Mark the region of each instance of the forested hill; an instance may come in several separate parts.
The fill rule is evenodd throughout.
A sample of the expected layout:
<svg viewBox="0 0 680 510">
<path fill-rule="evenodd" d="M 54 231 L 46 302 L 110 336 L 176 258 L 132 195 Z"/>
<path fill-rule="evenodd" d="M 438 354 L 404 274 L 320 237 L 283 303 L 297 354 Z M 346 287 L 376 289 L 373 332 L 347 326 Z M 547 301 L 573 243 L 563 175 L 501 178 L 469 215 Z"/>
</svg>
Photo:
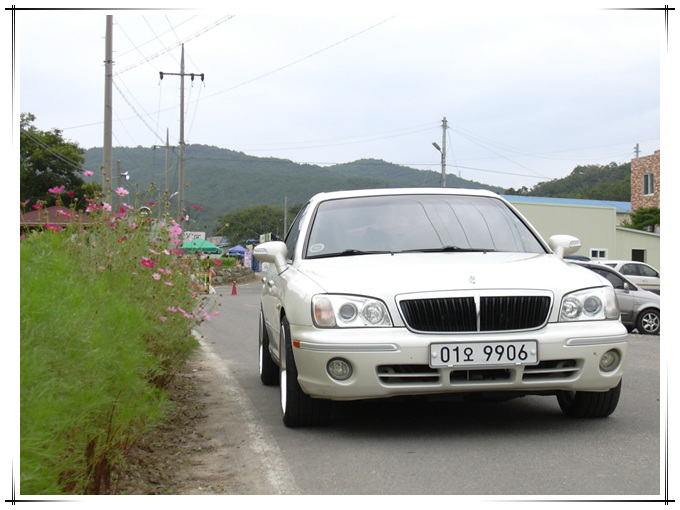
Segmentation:
<svg viewBox="0 0 680 510">
<path fill-rule="evenodd" d="M 253 157 L 240 152 L 203 145 L 187 145 L 185 152 L 185 205 L 190 213 L 194 230 L 212 231 L 219 216 L 236 209 L 258 205 L 284 206 L 286 198 L 289 206 L 304 203 L 317 192 L 350 189 L 365 189 L 399 187 L 440 187 L 440 171 L 419 170 L 373 159 L 368 159 L 326 167 L 308 164 L 299 164 L 286 159 Z M 121 173 L 128 173 L 131 178 L 124 183 L 128 189 L 146 193 L 152 182 L 162 191 L 165 185 L 166 149 L 114 147 L 112 156 L 115 177 L 119 160 Z M 95 182 L 100 182 L 102 155 L 102 148 L 93 148 L 86 151 L 84 168 L 95 171 Z M 502 193 L 503 189 L 463 179 L 453 175 L 447 175 L 447 186 L 490 190 Z M 169 189 L 173 192 L 177 190 L 178 176 L 178 158 L 176 148 L 169 156 Z M 113 187 L 118 187 L 117 178 L 113 178 Z M 159 196 L 148 199 L 158 201 Z"/>
<path fill-rule="evenodd" d="M 540 183 L 530 189 L 524 188 L 506 190 L 506 194 L 542 197 L 553 197 L 598 200 L 621 201 L 627 202 L 631 200 L 630 188 L 631 163 L 621 164 L 611 163 L 607 165 L 597 165 L 577 166 L 568 177 Z"/>
<path fill-rule="evenodd" d="M 373 159 L 367 159 L 325 167 L 308 164 L 299 164 L 285 159 L 257 157 L 226 149 L 203 145 L 187 145 L 185 153 L 185 206 L 190 212 L 192 229 L 209 232 L 215 229 L 218 217 L 234 210 L 258 205 L 283 206 L 286 200 L 289 207 L 304 203 L 317 192 L 351 189 L 394 187 L 440 187 L 440 170 L 420 170 Z M 620 165 L 612 163 L 604 166 L 597 165 L 577 166 L 568 177 L 540 183 L 530 189 L 524 188 L 507 190 L 460 178 L 452 174 L 447 174 L 447 186 L 490 190 L 511 195 L 518 195 L 624 201 L 630 201 L 630 163 Z M 165 185 L 166 152 L 164 148 L 116 147 L 113 151 L 114 176 L 119 160 L 121 173 L 128 173 L 131 179 L 124 183 L 129 189 L 145 194 L 153 182 L 161 193 Z M 84 168 L 95 171 L 94 182 L 99 182 L 102 148 L 93 148 L 86 151 Z M 171 193 L 177 190 L 178 176 L 178 158 L 176 148 L 170 155 L 168 176 Z M 157 202 L 162 195 L 158 193 L 147 198 Z M 114 188 L 119 185 L 114 177 Z"/>
</svg>

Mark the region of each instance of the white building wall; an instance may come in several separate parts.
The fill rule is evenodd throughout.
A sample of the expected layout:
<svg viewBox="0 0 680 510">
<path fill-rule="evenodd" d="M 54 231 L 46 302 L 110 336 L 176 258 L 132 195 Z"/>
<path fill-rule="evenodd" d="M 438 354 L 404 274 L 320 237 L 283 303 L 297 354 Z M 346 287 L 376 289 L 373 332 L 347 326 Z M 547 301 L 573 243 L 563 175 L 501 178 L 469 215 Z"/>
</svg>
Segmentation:
<svg viewBox="0 0 680 510">
<path fill-rule="evenodd" d="M 609 259 L 616 258 L 611 255 L 616 250 L 616 228 L 617 220 L 616 209 L 612 207 L 583 206 L 554 204 L 542 204 L 518 202 L 514 204 L 511 200 L 512 205 L 516 207 L 532 224 L 546 241 L 553 235 L 560 234 L 567 234 L 580 238 L 582 246 L 576 254 L 591 257 L 591 250 L 603 250 Z"/>
</svg>

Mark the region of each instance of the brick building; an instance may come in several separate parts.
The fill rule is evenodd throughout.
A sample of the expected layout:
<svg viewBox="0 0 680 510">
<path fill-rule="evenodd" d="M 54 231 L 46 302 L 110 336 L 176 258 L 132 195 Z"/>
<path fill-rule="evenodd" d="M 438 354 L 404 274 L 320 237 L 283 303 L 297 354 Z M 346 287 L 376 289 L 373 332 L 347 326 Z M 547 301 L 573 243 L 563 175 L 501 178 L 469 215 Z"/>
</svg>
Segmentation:
<svg viewBox="0 0 680 510">
<path fill-rule="evenodd" d="M 633 159 L 631 163 L 631 208 L 633 212 L 639 208 L 660 207 L 660 150 L 658 150 L 652 155 Z"/>
</svg>

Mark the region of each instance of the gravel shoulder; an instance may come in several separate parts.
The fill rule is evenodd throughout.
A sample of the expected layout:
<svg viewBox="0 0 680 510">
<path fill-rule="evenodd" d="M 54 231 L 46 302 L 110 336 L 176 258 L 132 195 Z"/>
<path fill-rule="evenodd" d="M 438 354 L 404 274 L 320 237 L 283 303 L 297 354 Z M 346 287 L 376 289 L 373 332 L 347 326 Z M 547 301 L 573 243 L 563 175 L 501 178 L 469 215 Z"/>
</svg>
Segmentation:
<svg viewBox="0 0 680 510">
<path fill-rule="evenodd" d="M 116 494 L 139 495 L 240 495 L 291 494 L 296 492 L 294 481 L 281 457 L 277 447 L 264 428 L 255 423 L 246 398 L 222 361 L 217 358 L 201 339 L 201 345 L 184 370 L 176 376 L 168 390 L 169 399 L 176 405 L 163 425 L 143 436 L 134 447 L 123 470 L 112 477 L 111 492 Z"/>
</svg>

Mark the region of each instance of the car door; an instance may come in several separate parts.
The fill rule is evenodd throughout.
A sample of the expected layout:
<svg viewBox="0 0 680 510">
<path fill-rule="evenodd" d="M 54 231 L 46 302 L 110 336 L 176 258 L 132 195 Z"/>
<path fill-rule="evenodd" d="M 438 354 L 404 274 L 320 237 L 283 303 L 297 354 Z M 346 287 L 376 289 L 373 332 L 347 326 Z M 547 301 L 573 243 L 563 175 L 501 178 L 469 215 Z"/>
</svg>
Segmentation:
<svg viewBox="0 0 680 510">
<path fill-rule="evenodd" d="M 624 285 L 626 282 L 618 275 L 611 271 L 601 268 L 589 267 L 594 271 L 609 280 L 615 290 L 619 307 L 622 322 L 627 325 L 632 324 L 634 312 L 635 301 L 634 294 L 636 288 L 632 287 L 626 292 Z"/>
<path fill-rule="evenodd" d="M 654 269 L 652 267 L 645 264 L 637 264 L 637 269 L 640 280 L 639 281 L 639 285 L 644 289 L 656 292 L 660 292 L 660 274 Z"/>
<path fill-rule="evenodd" d="M 632 281 L 644 289 L 656 292 L 660 292 L 660 275 L 652 268 L 646 264 L 634 263 L 626 263 L 621 267 L 620 272 Z"/>
<path fill-rule="evenodd" d="M 270 350 L 275 358 L 279 360 L 280 326 L 281 328 L 280 312 L 285 296 L 286 280 L 286 273 L 291 269 L 287 269 L 280 273 L 278 271 L 276 265 L 269 262 L 263 276 L 263 288 L 261 300 L 264 317 L 270 339 Z M 300 239 L 300 229 L 308 206 L 306 205 L 298 214 L 288 231 L 285 241 L 287 249 L 287 261 L 289 265 L 293 262 L 295 255 L 297 243 Z"/>
</svg>

